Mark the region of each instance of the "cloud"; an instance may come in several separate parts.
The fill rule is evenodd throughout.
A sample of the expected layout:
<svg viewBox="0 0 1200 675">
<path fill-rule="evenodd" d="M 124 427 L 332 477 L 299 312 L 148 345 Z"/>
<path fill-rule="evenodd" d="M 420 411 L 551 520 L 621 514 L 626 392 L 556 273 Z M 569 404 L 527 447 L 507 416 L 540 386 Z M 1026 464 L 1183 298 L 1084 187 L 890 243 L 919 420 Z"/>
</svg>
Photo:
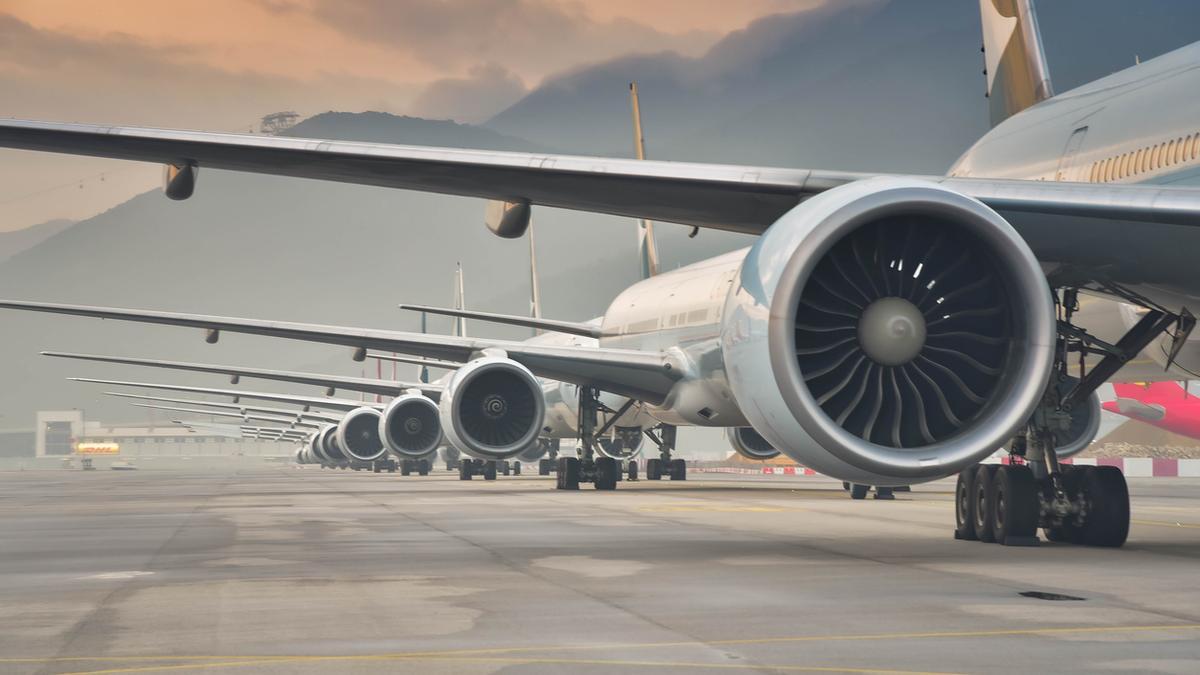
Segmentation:
<svg viewBox="0 0 1200 675">
<path fill-rule="evenodd" d="M 313 17 L 351 36 L 388 45 L 424 62 L 459 71 L 481 63 L 495 63 L 535 81 L 553 72 L 631 52 L 657 52 L 673 50 L 694 54 L 704 50 L 719 36 L 696 30 L 677 34 L 665 32 L 628 18 L 616 17 L 602 21 L 593 20 L 580 3 L 561 4 L 547 0 L 417 0 L 313 0 Z"/>
<path fill-rule="evenodd" d="M 304 79 L 248 71 L 231 71 L 205 64 L 191 45 L 160 47 L 123 34 L 86 38 L 40 28 L 0 13 L 0 90 L 3 102 L 0 115 L 24 118 L 246 132 L 267 112 L 292 109 L 308 114 L 334 109 L 405 112 L 418 87 L 340 74 L 320 74 Z M 57 217 L 85 218 L 156 184 L 159 169 L 153 166 L 39 153 L 0 150 L 0 231 L 14 229 Z M 68 191 L 45 189 L 80 179 L 81 183 Z M 81 179 L 107 173 L 103 183 Z"/>
<path fill-rule="evenodd" d="M 452 119 L 459 122 L 478 123 L 486 120 L 516 102 L 527 93 L 527 88 L 519 77 L 498 64 L 491 63 L 470 68 L 466 78 L 448 78 L 436 81 L 427 86 L 417 97 L 410 108 L 411 114 L 432 119 Z"/>
</svg>

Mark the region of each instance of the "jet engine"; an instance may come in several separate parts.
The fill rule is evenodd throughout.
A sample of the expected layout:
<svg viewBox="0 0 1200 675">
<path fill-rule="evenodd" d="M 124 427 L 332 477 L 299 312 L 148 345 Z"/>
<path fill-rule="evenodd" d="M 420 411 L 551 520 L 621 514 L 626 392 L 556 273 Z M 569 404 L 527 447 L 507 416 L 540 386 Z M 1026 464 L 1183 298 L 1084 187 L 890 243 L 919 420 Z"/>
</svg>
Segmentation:
<svg viewBox="0 0 1200 675">
<path fill-rule="evenodd" d="M 413 393 L 397 397 L 388 405 L 379 421 L 379 435 L 388 449 L 405 459 L 423 458 L 434 452 L 442 440 L 442 433 L 438 407 L 429 397 Z"/>
<path fill-rule="evenodd" d="M 612 436 L 598 439 L 597 448 L 598 453 L 604 456 L 619 460 L 626 460 L 637 456 L 641 449 L 643 436 L 642 427 L 616 427 Z"/>
<path fill-rule="evenodd" d="M 348 459 L 337 444 L 336 433 L 337 429 L 336 425 L 327 425 L 319 430 L 312 438 L 310 447 L 314 454 L 322 463 L 333 465 Z"/>
<path fill-rule="evenodd" d="M 527 449 L 517 455 L 517 459 L 522 462 L 530 463 L 538 461 L 548 453 L 551 441 L 540 437 L 537 442 Z"/>
<path fill-rule="evenodd" d="M 728 440 L 736 452 L 746 459 L 762 461 L 772 459 L 781 453 L 751 427 L 729 427 L 727 431 Z"/>
<path fill-rule="evenodd" d="M 887 486 L 930 480 L 952 474 L 1003 447 L 1018 428 L 1026 424 L 1047 387 L 1053 363 L 1056 325 L 1052 299 L 1043 271 L 1022 238 L 1000 215 L 980 202 L 932 182 L 884 176 L 836 187 L 801 203 L 775 222 L 748 252 L 725 305 L 721 338 L 725 369 L 739 408 L 765 440 L 809 468 L 855 482 Z"/>
<path fill-rule="evenodd" d="M 1070 412 L 1070 421 L 1062 428 L 1054 430 L 1056 455 L 1060 459 L 1066 459 L 1074 456 L 1086 449 L 1095 438 L 1098 432 L 1101 418 L 1102 405 L 1098 394 L 1094 391 L 1085 403 L 1074 408 Z"/>
<path fill-rule="evenodd" d="M 444 391 L 439 403 L 442 427 L 448 441 L 463 452 L 477 458 L 490 460 L 507 459 L 525 451 L 535 444 L 545 416 L 545 400 L 541 386 L 529 370 L 519 363 L 503 357 L 485 356 L 471 362 L 455 371 Z"/>
<path fill-rule="evenodd" d="M 379 432 L 382 415 L 377 409 L 366 407 L 361 407 L 348 412 L 337 426 L 335 437 L 338 445 L 342 451 L 352 459 L 365 462 L 371 462 L 382 457 L 386 452 Z"/>
</svg>

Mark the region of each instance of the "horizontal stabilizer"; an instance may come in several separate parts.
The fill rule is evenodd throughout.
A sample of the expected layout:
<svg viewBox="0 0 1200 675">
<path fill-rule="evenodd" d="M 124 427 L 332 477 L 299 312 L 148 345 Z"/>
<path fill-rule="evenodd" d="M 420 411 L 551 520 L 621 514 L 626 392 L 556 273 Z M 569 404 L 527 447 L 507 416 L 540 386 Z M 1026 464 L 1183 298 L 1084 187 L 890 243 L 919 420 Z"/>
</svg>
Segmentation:
<svg viewBox="0 0 1200 675">
<path fill-rule="evenodd" d="M 531 328 L 552 332 L 557 332 L 596 338 L 601 337 L 602 332 L 599 327 L 590 323 L 562 321 L 461 309 L 444 308 L 428 306 L 400 304 L 401 309 L 431 314 L 442 315 Z"/>
<path fill-rule="evenodd" d="M 367 358 L 390 362 L 417 365 L 428 368 L 437 368 L 450 370 L 459 368 L 464 364 L 455 362 L 451 362 L 392 354 L 369 353 Z"/>
</svg>

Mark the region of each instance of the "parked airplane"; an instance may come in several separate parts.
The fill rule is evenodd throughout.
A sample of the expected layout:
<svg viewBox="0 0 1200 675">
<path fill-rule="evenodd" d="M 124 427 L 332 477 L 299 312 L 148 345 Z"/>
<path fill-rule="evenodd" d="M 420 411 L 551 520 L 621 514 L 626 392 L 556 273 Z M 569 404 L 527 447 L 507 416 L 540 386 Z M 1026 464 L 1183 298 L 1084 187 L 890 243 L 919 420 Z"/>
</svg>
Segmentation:
<svg viewBox="0 0 1200 675">
<path fill-rule="evenodd" d="M 1054 96 L 1030 0 L 980 0 L 992 128 L 941 177 L 576 157 L 23 121 L 0 121 L 0 146 L 163 163 L 168 198 L 190 197 L 200 166 L 488 198 L 506 203 L 489 214 L 488 226 L 500 236 L 520 236 L 535 204 L 761 235 L 753 246 L 641 281 L 617 296 L 598 325 L 575 324 L 575 333 L 598 339 L 598 347 L 560 346 L 191 314 L 15 301 L 0 303 L 9 308 L 202 328 L 212 341 L 224 330 L 464 362 L 449 379 L 438 406 L 448 435 L 492 452 L 536 439 L 545 413 L 535 376 L 578 384 L 586 420 L 599 390 L 640 402 L 662 423 L 752 428 L 777 449 L 823 473 L 861 484 L 897 485 L 957 475 L 957 536 L 1010 543 L 1030 541 L 1040 524 L 1052 538 L 1106 546 L 1122 545 L 1129 529 L 1128 494 L 1123 475 L 1109 466 L 1065 471 L 1057 463 L 1055 434 L 1084 412 L 1095 389 L 1145 349 L 1166 352 L 1174 371 L 1200 371 L 1200 345 L 1189 339 L 1200 288 L 1193 257 L 1200 244 L 1200 189 L 1182 187 L 1200 168 L 1198 43 Z M 1081 291 L 1137 305 L 1145 311 L 1115 344 L 1097 339 L 1074 316 Z M 1031 465 L 994 468 L 976 463 L 1007 443 Z M 581 466 L 569 462 L 560 471 L 560 487 L 576 487 Z M 1086 356 L 1096 357 L 1079 378 L 1069 377 L 1067 367 Z"/>
<path fill-rule="evenodd" d="M 1104 409 L 1173 433 L 1200 440 L 1200 398 L 1187 390 L 1186 386 L 1178 382 L 1163 381 L 1147 383 L 1114 383 L 1115 400 L 1103 402 Z"/>
</svg>

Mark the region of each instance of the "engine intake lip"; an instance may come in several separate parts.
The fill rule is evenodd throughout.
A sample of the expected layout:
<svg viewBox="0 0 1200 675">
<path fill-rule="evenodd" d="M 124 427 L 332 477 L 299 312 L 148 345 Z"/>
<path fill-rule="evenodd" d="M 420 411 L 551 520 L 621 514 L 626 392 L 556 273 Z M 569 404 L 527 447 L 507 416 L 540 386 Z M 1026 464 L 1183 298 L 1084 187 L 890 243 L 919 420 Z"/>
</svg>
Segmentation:
<svg viewBox="0 0 1200 675">
<path fill-rule="evenodd" d="M 1029 417 L 1047 385 L 1052 367 L 1055 330 L 1052 300 L 1039 264 L 1015 230 L 999 215 L 976 200 L 937 185 L 916 180 L 887 178 L 864 181 L 840 203 L 826 203 L 819 213 L 797 209 L 798 218 L 819 218 L 786 263 L 771 301 L 771 312 L 767 331 L 771 365 L 779 381 L 783 400 L 802 428 L 833 456 L 859 469 L 881 475 L 919 479 L 943 476 L 998 450 Z M 818 266 L 838 243 L 862 228 L 899 219 L 920 219 L 954 225 L 954 236 L 969 238 L 989 253 L 1008 301 L 1007 314 L 1011 336 L 1007 341 L 1006 368 L 998 375 L 985 403 L 952 433 L 935 437 L 932 442 L 887 444 L 865 439 L 843 427 L 822 408 L 801 371 L 797 340 L 799 308 L 805 290 Z"/>
<path fill-rule="evenodd" d="M 423 457 L 436 450 L 441 443 L 443 437 L 438 408 L 434 402 L 425 396 L 413 394 L 399 397 L 389 405 L 379 422 L 379 432 L 387 447 L 395 453 L 406 458 L 416 458 Z"/>
<path fill-rule="evenodd" d="M 463 442 L 462 450 L 492 459 L 505 459 L 529 450 L 537 441 L 545 417 L 545 396 L 540 384 L 526 368 L 505 358 L 485 357 L 459 369 L 451 383 L 449 405 L 452 412 L 448 419 L 443 415 L 443 422 L 453 426 L 451 437 Z"/>
</svg>

